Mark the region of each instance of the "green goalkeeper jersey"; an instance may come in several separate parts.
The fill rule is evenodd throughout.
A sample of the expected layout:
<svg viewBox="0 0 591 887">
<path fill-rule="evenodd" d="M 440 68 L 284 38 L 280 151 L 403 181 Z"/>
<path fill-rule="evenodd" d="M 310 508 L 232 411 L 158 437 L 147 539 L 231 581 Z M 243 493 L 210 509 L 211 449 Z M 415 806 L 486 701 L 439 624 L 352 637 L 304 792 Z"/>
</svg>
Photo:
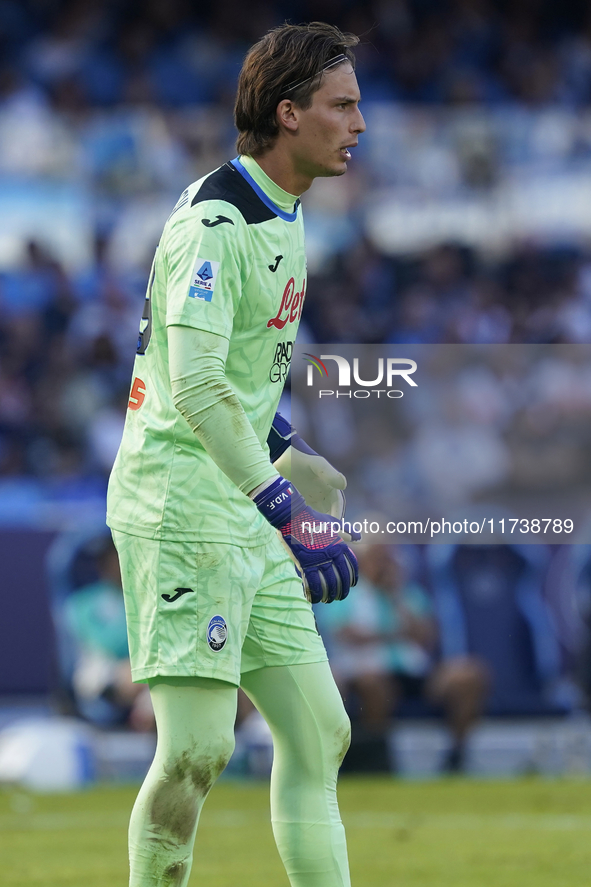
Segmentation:
<svg viewBox="0 0 591 887">
<path fill-rule="evenodd" d="M 117 530 L 153 539 L 223 542 L 244 546 L 265 544 L 272 530 L 251 501 L 215 464 L 173 402 L 169 370 L 167 325 L 183 325 L 225 337 L 230 342 L 225 375 L 264 449 L 288 370 L 305 296 L 306 270 L 302 213 L 299 201 L 276 185 L 250 157 L 239 157 L 188 187 L 182 194 L 166 224 L 152 266 L 141 325 L 128 410 L 122 441 L 110 478 L 107 505 L 107 524 Z"/>
</svg>

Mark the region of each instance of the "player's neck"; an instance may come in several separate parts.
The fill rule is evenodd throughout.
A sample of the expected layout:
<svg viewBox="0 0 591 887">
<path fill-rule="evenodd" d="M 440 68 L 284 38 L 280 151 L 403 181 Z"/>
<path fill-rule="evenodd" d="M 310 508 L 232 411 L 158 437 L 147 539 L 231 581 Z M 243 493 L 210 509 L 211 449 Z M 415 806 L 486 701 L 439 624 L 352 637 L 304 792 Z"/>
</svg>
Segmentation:
<svg viewBox="0 0 591 887">
<path fill-rule="evenodd" d="M 299 170 L 293 158 L 278 145 L 261 155 L 257 155 L 254 159 L 272 181 L 289 194 L 299 196 L 310 188 L 313 178 Z"/>
</svg>

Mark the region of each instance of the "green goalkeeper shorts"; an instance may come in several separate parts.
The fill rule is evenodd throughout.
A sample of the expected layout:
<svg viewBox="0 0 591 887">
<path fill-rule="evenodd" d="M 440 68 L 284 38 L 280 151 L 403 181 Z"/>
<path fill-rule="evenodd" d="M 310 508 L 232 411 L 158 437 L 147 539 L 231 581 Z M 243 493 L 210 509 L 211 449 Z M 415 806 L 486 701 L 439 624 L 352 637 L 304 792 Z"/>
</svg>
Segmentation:
<svg viewBox="0 0 591 887">
<path fill-rule="evenodd" d="M 276 535 L 264 546 L 244 548 L 229 544 L 189 542 L 154 541 L 113 530 L 113 537 L 119 555 L 125 603 L 132 675 L 135 682 L 159 676 L 194 676 L 214 678 L 239 685 L 241 674 L 265 667 L 315 663 L 327 659 L 323 643 L 317 631 L 311 606 L 305 598 L 301 581 L 283 545 Z"/>
</svg>

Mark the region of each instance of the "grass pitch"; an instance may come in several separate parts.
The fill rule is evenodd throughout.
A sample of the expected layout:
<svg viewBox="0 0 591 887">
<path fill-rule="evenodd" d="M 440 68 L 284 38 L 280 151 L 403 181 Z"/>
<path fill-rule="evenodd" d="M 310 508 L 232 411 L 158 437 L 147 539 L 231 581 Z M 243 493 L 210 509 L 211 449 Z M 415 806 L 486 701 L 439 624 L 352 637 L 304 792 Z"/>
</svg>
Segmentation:
<svg viewBox="0 0 591 887">
<path fill-rule="evenodd" d="M 349 778 L 340 780 L 340 803 L 347 828 L 353 887 L 588 887 L 591 882 L 591 782 L 527 780 L 494 783 L 455 779 L 424 783 Z M 126 824 L 136 791 L 134 787 L 97 788 L 73 795 L 38 796 L 17 791 L 0 793 L 0 882 L 5 887 L 126 887 Z M 222 781 L 213 791 L 205 807 L 197 840 L 190 887 L 289 887 L 274 845 L 269 821 L 267 785 L 259 783 Z"/>
</svg>

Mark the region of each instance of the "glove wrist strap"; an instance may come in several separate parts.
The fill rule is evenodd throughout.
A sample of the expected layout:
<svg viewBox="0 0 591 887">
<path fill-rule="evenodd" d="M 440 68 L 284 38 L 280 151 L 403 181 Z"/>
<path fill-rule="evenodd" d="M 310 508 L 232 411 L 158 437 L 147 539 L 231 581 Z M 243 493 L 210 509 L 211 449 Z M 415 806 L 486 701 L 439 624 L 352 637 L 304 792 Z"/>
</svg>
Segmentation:
<svg viewBox="0 0 591 887">
<path fill-rule="evenodd" d="M 254 502 L 260 512 L 273 527 L 280 529 L 287 524 L 306 507 L 305 500 L 293 485 L 283 477 L 279 477 L 268 487 L 254 497 Z"/>
</svg>

